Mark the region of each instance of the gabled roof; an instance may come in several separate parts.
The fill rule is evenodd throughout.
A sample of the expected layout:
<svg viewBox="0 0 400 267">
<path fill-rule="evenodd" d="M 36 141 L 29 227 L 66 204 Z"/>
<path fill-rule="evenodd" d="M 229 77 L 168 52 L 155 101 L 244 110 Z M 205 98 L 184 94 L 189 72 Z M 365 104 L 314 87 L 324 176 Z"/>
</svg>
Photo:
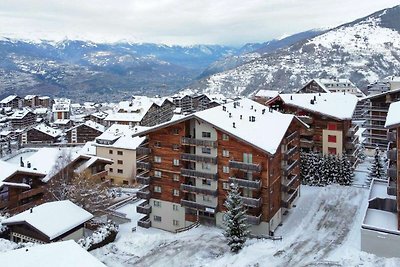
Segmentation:
<svg viewBox="0 0 400 267">
<path fill-rule="evenodd" d="M 147 130 L 137 132 L 133 136 L 141 136 L 158 129 L 166 127 L 191 119 L 197 119 L 210 124 L 216 128 L 237 138 L 271 155 L 275 154 L 284 136 L 293 120 L 296 119 L 304 125 L 296 116 L 289 114 L 285 114 L 272 110 L 270 111 L 267 107 L 249 99 L 243 99 L 238 101 L 232 102 L 206 110 L 198 112 L 158 125 L 151 127 Z M 250 121 L 250 117 L 254 117 L 254 121 Z"/>
<path fill-rule="evenodd" d="M 357 104 L 358 100 L 356 96 L 351 94 L 335 93 L 308 93 L 304 94 L 281 94 L 276 98 L 267 101 L 267 104 L 272 104 L 278 97 L 287 105 L 295 107 L 306 110 L 310 112 L 314 112 L 340 120 L 347 120 L 352 119 L 353 114 Z M 316 101 L 312 101 L 315 97 Z"/>
<path fill-rule="evenodd" d="M 43 133 L 52 137 L 56 137 L 61 135 L 62 133 L 62 131 L 58 129 L 55 129 L 44 124 L 40 124 L 33 128 Z"/>
<path fill-rule="evenodd" d="M 390 104 L 388 112 L 386 119 L 385 128 L 392 128 L 399 127 L 400 125 L 400 101 L 398 101 Z"/>
<path fill-rule="evenodd" d="M 263 97 L 272 98 L 277 96 L 278 94 L 279 96 L 280 91 L 272 90 L 261 90 L 261 89 L 254 95 L 257 97 Z"/>
<path fill-rule="evenodd" d="M 86 125 L 86 126 L 91 128 L 100 132 L 104 132 L 106 128 L 106 127 L 100 124 L 90 120 L 85 121 L 85 122 L 75 126 L 67 130 L 66 132 L 71 131 L 71 130 L 82 126 L 82 125 Z"/>
<path fill-rule="evenodd" d="M 400 92 L 400 88 L 392 90 L 377 94 L 373 95 L 369 95 L 363 98 L 363 100 L 368 100 L 381 97 L 381 96 L 385 96 L 386 95 L 395 93 Z"/>
<path fill-rule="evenodd" d="M 134 150 L 140 145 L 141 145 L 145 138 L 143 137 L 132 137 L 137 132 L 148 128 L 149 127 L 137 126 L 133 127 L 128 125 L 114 124 L 109 128 L 102 134 L 95 139 L 98 140 L 103 140 L 113 142 L 109 145 L 101 144 L 96 141 L 96 146 L 102 146 Z"/>
<path fill-rule="evenodd" d="M 25 116 L 26 116 L 30 113 L 34 114 L 29 110 L 27 109 L 21 109 L 23 110 L 18 110 L 13 113 L 9 118 L 9 119 L 14 120 L 19 120 L 25 118 Z"/>
<path fill-rule="evenodd" d="M 0 160 L 0 188 L 6 181 L 6 180 L 17 173 L 21 173 L 38 176 L 40 178 L 45 176 L 46 174 L 37 170 L 35 170 L 32 168 L 20 167 L 19 165 L 13 164 Z"/>
<path fill-rule="evenodd" d="M 34 247 L 16 249 L 4 253 L 0 253 L 1 262 L 2 266 L 25 267 L 33 266 L 48 267 L 70 267 L 74 266 L 95 267 L 107 267 L 105 265 L 75 242 L 72 239 L 67 241 L 57 242 L 47 244 L 32 246 Z"/>
<path fill-rule="evenodd" d="M 12 101 L 17 98 L 20 98 L 16 95 L 10 95 L 6 97 L 0 101 L 1 104 L 6 104 Z"/>
<path fill-rule="evenodd" d="M 2 225 L 12 225 L 24 223 L 28 224 L 52 240 L 64 234 L 70 230 L 80 225 L 93 218 L 92 214 L 76 205 L 67 199 L 63 201 L 55 201 L 42 204 L 30 210 L 25 211 L 2 221 Z"/>
</svg>

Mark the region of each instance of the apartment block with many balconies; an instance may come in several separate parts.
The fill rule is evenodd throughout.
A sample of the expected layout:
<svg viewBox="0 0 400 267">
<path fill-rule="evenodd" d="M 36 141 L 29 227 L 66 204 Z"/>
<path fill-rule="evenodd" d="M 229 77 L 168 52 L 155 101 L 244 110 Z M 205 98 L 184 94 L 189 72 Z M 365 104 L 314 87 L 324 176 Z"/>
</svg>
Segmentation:
<svg viewBox="0 0 400 267">
<path fill-rule="evenodd" d="M 299 172 L 299 129 L 307 127 L 297 117 L 275 111 L 248 99 L 243 99 L 189 115 L 136 133 L 137 136 L 146 137 L 148 141 L 140 148 L 144 155 L 137 163 L 137 181 L 145 186 L 136 195 L 145 201 L 137 207 L 137 212 L 146 215 L 138 222 L 139 226 L 154 227 L 170 231 L 178 231 L 198 222 L 205 224 L 222 226 L 226 209 L 224 205 L 231 183 L 239 184 L 247 215 L 248 222 L 252 225 L 251 230 L 254 234 L 271 234 L 282 221 L 282 214 L 290 208 L 300 193 Z"/>
</svg>

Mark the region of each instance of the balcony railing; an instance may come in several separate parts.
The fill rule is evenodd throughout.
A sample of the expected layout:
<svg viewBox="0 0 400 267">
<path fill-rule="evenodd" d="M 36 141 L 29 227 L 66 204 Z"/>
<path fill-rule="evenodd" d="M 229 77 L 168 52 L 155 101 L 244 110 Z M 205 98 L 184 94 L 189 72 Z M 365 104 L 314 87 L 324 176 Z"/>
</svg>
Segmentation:
<svg viewBox="0 0 400 267">
<path fill-rule="evenodd" d="M 142 189 L 137 192 L 137 197 L 141 199 L 148 199 L 146 200 L 150 199 L 151 192 L 147 189 Z"/>
<path fill-rule="evenodd" d="M 387 140 L 391 142 L 395 142 L 397 138 L 396 137 L 396 132 L 388 132 L 387 135 Z"/>
<path fill-rule="evenodd" d="M 209 195 L 213 196 L 217 196 L 217 190 L 215 189 L 210 189 L 202 188 L 191 185 L 185 184 L 181 184 L 180 187 L 181 190 L 184 191 L 192 192 L 197 193 Z"/>
<path fill-rule="evenodd" d="M 137 214 L 138 213 L 149 215 L 152 211 L 152 208 L 148 202 L 147 201 L 142 203 L 137 206 L 136 207 Z"/>
<path fill-rule="evenodd" d="M 151 168 L 151 163 L 149 162 L 142 161 L 138 161 L 136 164 L 136 168 L 139 169 L 143 169 L 150 170 Z"/>
<path fill-rule="evenodd" d="M 315 132 L 316 131 L 312 128 L 308 128 L 310 129 L 301 129 L 300 132 L 300 136 L 313 136 Z"/>
<path fill-rule="evenodd" d="M 369 108 L 369 110 L 373 111 L 382 112 L 388 112 L 388 106 L 379 106 L 371 105 Z"/>
<path fill-rule="evenodd" d="M 388 168 L 387 171 L 387 176 L 393 179 L 397 179 L 397 168 L 394 166 L 392 166 Z"/>
<path fill-rule="evenodd" d="M 199 178 L 203 178 L 215 180 L 218 180 L 218 174 L 201 172 L 199 171 L 187 169 L 181 169 L 181 175 L 185 177 Z"/>
<path fill-rule="evenodd" d="M 217 143 L 216 141 L 204 140 L 192 138 L 186 137 L 182 137 L 181 142 L 182 145 L 197 146 L 203 146 L 208 147 L 217 148 Z"/>
<path fill-rule="evenodd" d="M 181 154 L 181 159 L 185 161 L 190 161 L 203 162 L 208 163 L 217 164 L 217 157 L 212 157 L 202 156 L 193 154 L 183 153 L 185 154 Z"/>
<path fill-rule="evenodd" d="M 245 206 L 254 207 L 252 208 L 257 208 L 261 207 L 262 204 L 261 199 L 262 198 L 255 199 L 257 198 L 244 197 L 242 196 L 243 203 Z"/>
<path fill-rule="evenodd" d="M 211 203 L 206 205 L 201 203 L 197 203 L 197 202 L 184 199 L 181 199 L 181 205 L 185 207 L 192 208 L 200 210 L 205 210 L 207 208 L 215 209 L 217 206 L 216 202 L 215 204 Z"/>
<path fill-rule="evenodd" d="M 144 217 L 140 219 L 139 218 L 138 225 L 139 226 L 145 228 L 150 228 L 151 226 L 151 222 L 149 216 L 146 216 Z"/>
<path fill-rule="evenodd" d="M 290 187 L 292 186 L 299 177 L 297 174 L 295 175 L 289 176 L 288 179 L 284 178 L 283 180 L 282 178 L 282 189 L 284 192 L 288 192 Z"/>
<path fill-rule="evenodd" d="M 392 149 L 388 151 L 387 150 L 387 155 L 388 159 L 392 161 L 393 162 L 397 162 L 397 149 Z"/>
<path fill-rule="evenodd" d="M 284 141 L 285 144 L 288 144 L 294 140 L 298 137 L 298 132 L 296 131 L 292 133 L 285 138 Z"/>
<path fill-rule="evenodd" d="M 293 203 L 294 199 L 297 197 L 298 193 L 298 189 L 296 190 L 290 195 L 286 198 L 283 199 L 281 205 L 285 208 L 290 208 L 292 203 Z"/>
<path fill-rule="evenodd" d="M 387 189 L 387 194 L 389 195 L 396 196 L 397 194 L 397 182 L 389 181 Z"/>
<path fill-rule="evenodd" d="M 34 189 L 28 190 L 23 192 L 18 195 L 18 200 L 19 200 L 31 197 L 45 192 L 45 188 L 43 187 L 39 187 Z"/>
<path fill-rule="evenodd" d="M 309 148 L 313 147 L 314 143 L 314 141 L 312 140 L 304 139 L 300 139 L 300 147 L 305 148 Z"/>
<path fill-rule="evenodd" d="M 298 116 L 300 120 L 301 119 L 304 123 L 308 124 L 312 124 L 314 121 L 315 120 L 311 117 L 307 116 Z"/>
<path fill-rule="evenodd" d="M 234 177 L 229 177 L 229 183 L 233 183 L 238 184 L 239 187 L 244 187 L 253 189 L 257 189 L 257 190 L 261 189 L 261 181 L 259 180 L 250 180 L 242 179 Z"/>
<path fill-rule="evenodd" d="M 106 170 L 102 170 L 104 171 L 101 171 L 92 175 L 92 179 L 99 179 L 104 178 L 108 175 L 108 171 Z"/>
<path fill-rule="evenodd" d="M 283 158 L 285 159 L 283 160 L 288 160 L 288 159 L 293 157 L 296 154 L 298 154 L 299 150 L 297 146 L 295 146 L 291 148 L 285 152 L 284 153 Z"/>
<path fill-rule="evenodd" d="M 247 220 L 247 223 L 253 225 L 259 225 L 261 222 L 261 214 L 257 216 L 251 215 L 246 214 L 245 216 Z"/>
<path fill-rule="evenodd" d="M 347 133 L 347 136 L 350 137 L 355 135 L 355 133 L 359 130 L 359 126 L 357 124 L 353 124 L 355 125 L 352 125 L 351 129 L 350 127 Z"/>
<path fill-rule="evenodd" d="M 243 162 L 233 161 L 229 161 L 229 167 L 232 168 L 247 171 L 261 172 L 261 168 L 262 169 L 260 164 L 247 163 Z"/>
<path fill-rule="evenodd" d="M 283 165 L 282 169 L 283 173 L 283 176 L 287 176 L 298 164 L 298 159 L 297 159 L 292 162 L 293 163 L 287 164 L 287 163 Z"/>
<path fill-rule="evenodd" d="M 142 176 L 138 175 L 136 178 L 136 181 L 141 184 L 145 185 L 149 185 L 151 181 L 151 177 L 149 176 Z"/>
<path fill-rule="evenodd" d="M 384 134 L 383 135 L 384 131 L 384 130 L 379 131 L 383 134 L 379 134 L 375 133 L 372 133 L 367 130 L 362 133 L 362 137 L 370 138 L 372 139 L 376 139 L 384 141 L 386 141 L 382 143 L 385 143 L 387 144 L 388 139 L 390 141 L 387 134 Z"/>
<path fill-rule="evenodd" d="M 136 153 L 139 155 L 149 155 L 151 153 L 151 149 L 146 147 L 143 147 L 139 146 L 138 148 L 137 146 Z"/>
<path fill-rule="evenodd" d="M 363 128 L 370 129 L 385 130 L 384 124 L 379 124 L 371 123 L 367 121 L 363 123 L 362 126 Z"/>
</svg>

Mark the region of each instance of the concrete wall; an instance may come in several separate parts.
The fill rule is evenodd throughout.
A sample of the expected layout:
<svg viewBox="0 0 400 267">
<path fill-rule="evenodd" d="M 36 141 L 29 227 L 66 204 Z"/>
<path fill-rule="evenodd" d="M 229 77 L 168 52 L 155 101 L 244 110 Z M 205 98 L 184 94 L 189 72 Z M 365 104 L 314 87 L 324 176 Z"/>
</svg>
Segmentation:
<svg viewBox="0 0 400 267">
<path fill-rule="evenodd" d="M 216 141 L 217 139 L 217 133 L 215 129 L 209 124 L 196 121 L 194 122 L 195 132 L 195 138 L 201 140 Z M 200 162 L 196 163 L 196 170 L 199 171 L 209 173 L 217 173 L 217 165 L 213 164 L 210 164 L 210 170 L 206 170 L 202 168 L 202 164 L 203 163 Z M 217 155 L 217 149 L 215 148 L 211 148 L 211 154 L 206 154 L 202 153 L 202 147 L 200 146 L 196 146 L 195 149 L 195 153 L 196 155 L 205 156 L 216 157 Z M 202 132 L 210 132 L 211 136 L 210 138 L 203 138 L 202 136 Z"/>
<path fill-rule="evenodd" d="M 61 241 L 70 240 L 78 241 L 80 239 L 84 236 L 84 228 L 82 228 L 84 227 L 80 228 L 74 232 L 68 235 L 61 239 Z"/>
<path fill-rule="evenodd" d="M 322 136 L 323 140 L 322 139 L 323 150 L 323 154 L 328 154 L 328 147 L 336 148 L 336 151 L 337 155 L 341 155 L 343 151 L 343 133 L 342 131 L 334 130 L 328 130 L 324 129 L 322 132 Z M 334 143 L 328 142 L 328 135 L 332 135 L 336 136 L 336 143 Z"/>
<path fill-rule="evenodd" d="M 385 233 L 367 229 L 361 228 L 361 250 L 370 253 L 374 254 L 381 257 L 399 257 L 400 237 L 399 235 Z"/>
<path fill-rule="evenodd" d="M 110 159 L 114 161 L 114 163 L 106 166 L 105 168 L 108 172 L 107 179 L 114 179 L 114 184 L 122 184 L 125 179 L 130 184 L 134 183 L 136 175 L 136 151 L 134 150 L 115 148 L 111 146 L 96 146 L 96 156 L 102 157 Z M 124 173 L 120 174 L 118 173 L 118 169 L 122 169 Z M 118 155 L 118 151 L 122 151 L 124 155 Z M 118 164 L 118 160 L 122 160 L 124 164 Z M 111 155 L 108 150 L 112 150 L 113 152 Z M 114 169 L 111 173 L 110 168 Z"/>
<path fill-rule="evenodd" d="M 185 227 L 192 223 L 185 220 L 185 208 L 180 205 L 181 204 L 151 198 L 149 202 L 152 208 L 152 212 L 149 216 L 151 221 L 152 228 L 153 227 L 173 232 L 175 232 L 175 230 L 180 228 Z M 161 206 L 159 207 L 154 206 L 154 201 L 161 201 Z M 161 216 L 161 222 L 155 221 L 153 216 Z M 180 224 L 177 226 L 173 226 L 173 220 L 177 220 Z M 173 210 L 173 205 L 178 205 L 178 210 Z"/>
</svg>

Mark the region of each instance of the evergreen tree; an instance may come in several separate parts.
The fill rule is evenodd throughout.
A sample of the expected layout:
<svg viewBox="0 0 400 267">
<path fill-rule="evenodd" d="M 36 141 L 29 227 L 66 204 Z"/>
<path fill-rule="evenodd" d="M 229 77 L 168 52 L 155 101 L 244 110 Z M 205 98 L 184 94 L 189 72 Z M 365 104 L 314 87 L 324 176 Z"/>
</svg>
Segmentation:
<svg viewBox="0 0 400 267">
<path fill-rule="evenodd" d="M 354 180 L 354 174 L 352 165 L 346 154 L 343 154 L 341 158 L 341 163 L 343 166 L 343 184 L 341 185 L 345 185 L 348 186 L 352 184 Z"/>
<path fill-rule="evenodd" d="M 228 245 L 229 245 L 232 252 L 237 253 L 242 249 L 249 233 L 247 221 L 245 216 L 245 212 L 243 205 L 243 201 L 240 195 L 239 189 L 237 184 L 231 184 L 231 189 L 225 202 L 224 205 L 227 209 L 225 216 L 225 222 L 226 228 L 224 234 L 228 241 Z"/>
<path fill-rule="evenodd" d="M 385 172 L 384 167 L 380 154 L 379 148 L 377 147 L 376 146 L 374 157 L 374 161 L 372 165 L 369 170 L 369 174 L 367 179 L 367 183 L 370 184 L 372 180 L 372 179 L 376 178 L 377 179 L 385 179 Z"/>
</svg>

